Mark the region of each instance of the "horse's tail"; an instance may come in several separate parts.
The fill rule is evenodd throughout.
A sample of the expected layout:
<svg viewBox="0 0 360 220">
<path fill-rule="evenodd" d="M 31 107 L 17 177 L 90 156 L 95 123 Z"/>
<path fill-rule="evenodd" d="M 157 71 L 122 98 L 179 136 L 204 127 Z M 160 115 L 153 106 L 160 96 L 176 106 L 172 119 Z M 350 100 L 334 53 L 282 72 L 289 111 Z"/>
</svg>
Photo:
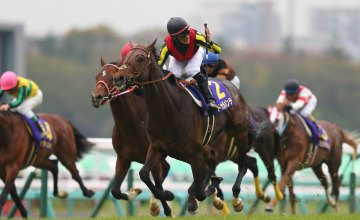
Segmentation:
<svg viewBox="0 0 360 220">
<path fill-rule="evenodd" d="M 356 160 L 357 156 L 357 147 L 359 142 L 360 144 L 360 134 L 356 132 L 345 131 L 341 129 L 340 129 L 343 141 L 343 143 L 345 143 L 349 145 L 353 148 L 353 160 Z"/>
<path fill-rule="evenodd" d="M 87 139 L 74 125 L 70 123 L 72 127 L 75 139 L 77 150 L 77 158 L 78 160 L 82 158 L 83 154 L 84 154 L 91 150 L 95 143 L 93 143 L 87 140 Z"/>
</svg>

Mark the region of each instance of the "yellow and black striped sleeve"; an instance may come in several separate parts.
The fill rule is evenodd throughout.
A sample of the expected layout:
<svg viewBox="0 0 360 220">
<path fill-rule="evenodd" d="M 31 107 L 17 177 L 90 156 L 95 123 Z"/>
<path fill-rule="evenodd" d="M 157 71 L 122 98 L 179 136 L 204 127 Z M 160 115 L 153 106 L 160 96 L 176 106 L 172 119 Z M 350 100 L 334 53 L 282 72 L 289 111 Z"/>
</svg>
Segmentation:
<svg viewBox="0 0 360 220">
<path fill-rule="evenodd" d="M 170 53 L 170 52 L 167 46 L 165 40 L 160 51 L 158 60 L 158 64 L 161 66 L 163 66 L 165 63 Z"/>
<path fill-rule="evenodd" d="M 206 44 L 208 44 L 208 50 L 216 54 L 218 54 L 222 51 L 220 46 L 215 43 L 216 42 L 211 41 L 207 43 L 204 35 L 199 32 L 197 32 L 196 35 L 196 40 L 195 44 L 204 48 L 206 48 Z"/>
</svg>

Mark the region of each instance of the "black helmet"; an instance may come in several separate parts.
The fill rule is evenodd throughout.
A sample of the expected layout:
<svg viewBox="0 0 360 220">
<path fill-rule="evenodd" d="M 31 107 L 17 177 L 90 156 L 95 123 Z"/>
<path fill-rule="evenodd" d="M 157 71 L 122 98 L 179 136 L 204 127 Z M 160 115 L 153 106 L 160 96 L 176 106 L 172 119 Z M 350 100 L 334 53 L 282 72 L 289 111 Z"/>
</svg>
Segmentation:
<svg viewBox="0 0 360 220">
<path fill-rule="evenodd" d="M 188 24 L 183 18 L 179 17 L 174 17 L 170 19 L 167 24 L 167 28 L 168 32 L 171 36 L 175 36 L 179 34 L 185 30 L 190 26 Z"/>
<path fill-rule="evenodd" d="M 292 95 L 290 94 L 294 94 L 298 92 L 299 90 L 299 82 L 295 79 L 289 79 L 286 83 L 284 87 L 284 89 L 286 93 Z"/>
</svg>

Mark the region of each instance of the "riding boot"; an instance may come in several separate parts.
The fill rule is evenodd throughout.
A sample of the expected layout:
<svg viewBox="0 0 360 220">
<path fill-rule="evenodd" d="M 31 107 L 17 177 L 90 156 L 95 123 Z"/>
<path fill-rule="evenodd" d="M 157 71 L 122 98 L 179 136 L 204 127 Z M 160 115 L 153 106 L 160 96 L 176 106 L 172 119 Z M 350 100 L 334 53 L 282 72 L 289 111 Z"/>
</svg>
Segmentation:
<svg viewBox="0 0 360 220">
<path fill-rule="evenodd" d="M 35 122 L 36 125 L 38 129 L 41 133 L 41 136 L 42 138 L 45 134 L 45 130 L 44 132 L 43 126 L 41 126 L 40 122 L 37 116 L 34 116 L 30 119 L 34 122 Z"/>
<path fill-rule="evenodd" d="M 200 72 L 193 76 L 193 77 L 196 81 L 200 89 L 200 90 L 204 97 L 207 104 L 207 109 L 210 111 L 216 111 L 218 110 L 218 106 L 217 106 L 214 98 L 212 94 L 209 89 L 208 84 L 207 86 L 207 81 L 203 73 Z"/>
</svg>

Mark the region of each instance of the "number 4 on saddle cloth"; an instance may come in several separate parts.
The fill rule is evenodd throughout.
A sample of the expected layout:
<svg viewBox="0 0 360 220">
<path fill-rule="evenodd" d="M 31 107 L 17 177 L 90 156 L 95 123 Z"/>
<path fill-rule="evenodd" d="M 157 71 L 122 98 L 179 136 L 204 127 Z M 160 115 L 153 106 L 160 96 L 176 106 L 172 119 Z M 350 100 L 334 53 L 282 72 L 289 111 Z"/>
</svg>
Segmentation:
<svg viewBox="0 0 360 220">
<path fill-rule="evenodd" d="M 44 134 L 42 134 L 42 130 L 41 132 L 35 123 L 35 122 L 25 116 L 22 117 L 25 119 L 27 127 L 31 135 L 33 136 L 34 140 L 35 152 L 37 152 L 41 146 L 43 148 L 51 149 L 54 139 L 49 125 L 46 121 L 38 116 L 39 118 L 40 125 L 41 125 L 44 131 Z"/>
<path fill-rule="evenodd" d="M 204 98 L 202 94 L 197 87 L 191 85 L 187 85 L 186 87 L 182 84 L 187 92 L 188 92 L 193 99 L 196 104 L 202 109 L 204 116 L 213 115 L 215 115 L 225 110 L 233 105 L 233 101 L 229 93 L 222 83 L 217 81 L 213 81 L 209 80 L 208 83 L 210 90 L 213 95 L 215 99 L 216 105 L 218 106 L 218 110 L 216 111 L 207 111 L 206 108 L 206 103 Z"/>
</svg>

